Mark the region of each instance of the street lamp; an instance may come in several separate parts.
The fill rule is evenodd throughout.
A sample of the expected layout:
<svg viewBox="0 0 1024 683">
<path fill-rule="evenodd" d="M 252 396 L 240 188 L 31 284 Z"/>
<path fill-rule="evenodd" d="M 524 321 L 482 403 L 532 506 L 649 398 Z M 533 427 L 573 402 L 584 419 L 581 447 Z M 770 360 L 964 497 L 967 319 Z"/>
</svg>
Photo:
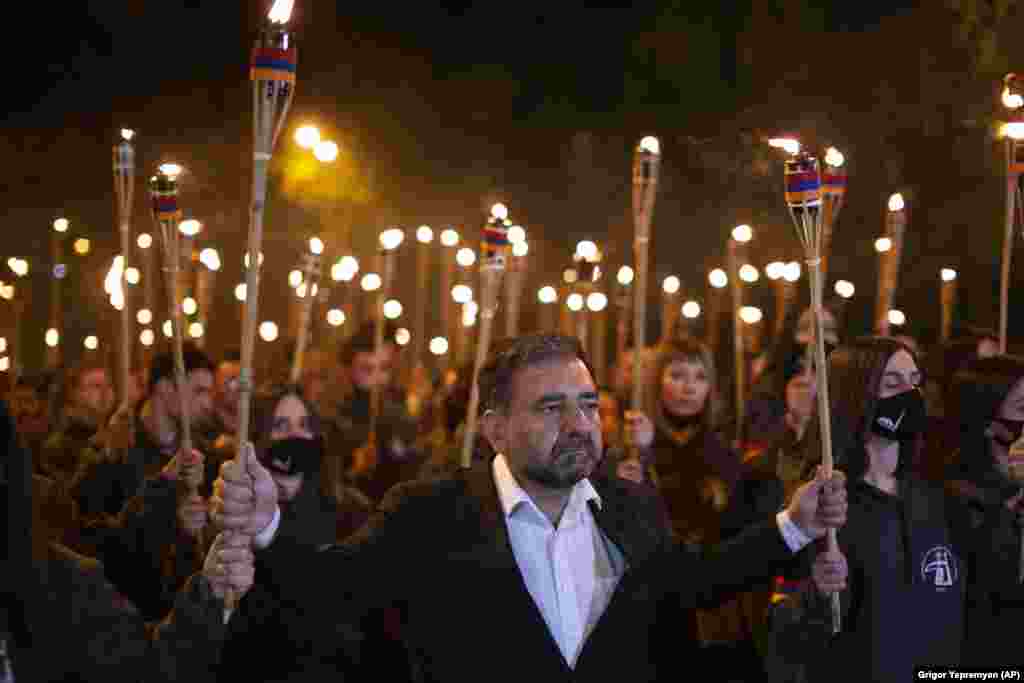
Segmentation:
<svg viewBox="0 0 1024 683">
<path fill-rule="evenodd" d="M 299 147 L 306 149 L 313 149 L 321 139 L 320 131 L 317 127 L 310 125 L 303 125 L 296 130 L 294 136 L 294 140 Z"/>
</svg>

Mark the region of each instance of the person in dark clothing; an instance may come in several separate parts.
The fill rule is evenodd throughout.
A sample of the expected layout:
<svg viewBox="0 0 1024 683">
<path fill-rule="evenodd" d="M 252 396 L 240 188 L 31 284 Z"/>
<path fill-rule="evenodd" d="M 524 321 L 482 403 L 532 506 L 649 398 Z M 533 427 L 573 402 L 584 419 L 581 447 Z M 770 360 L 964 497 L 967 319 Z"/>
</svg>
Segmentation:
<svg viewBox="0 0 1024 683">
<path fill-rule="evenodd" d="M 177 597 L 173 611 L 158 623 L 147 624 L 135 608 L 113 589 L 98 561 L 77 554 L 55 540 L 60 534 L 50 528 L 38 494 L 48 480 L 32 474 L 31 456 L 16 444 L 14 428 L 4 403 L 0 403 L 0 505 L 7 515 L 3 525 L 6 552 L 0 565 L 0 647 L 5 653 L 10 673 L 17 681 L 194 681 L 198 683 L 211 680 L 210 672 L 218 660 L 227 617 L 222 598 L 228 588 L 243 596 L 253 580 L 253 558 L 245 537 L 217 539 L 202 572 L 193 576 Z"/>
<path fill-rule="evenodd" d="M 722 539 L 728 539 L 740 533 L 745 527 L 768 514 L 781 510 L 799 485 L 812 479 L 821 456 L 816 452 L 811 453 L 805 437 L 811 418 L 815 416 L 816 376 L 803 349 L 792 354 L 784 367 L 782 392 L 785 398 L 784 431 L 766 446 L 760 446 L 757 438 L 748 441 L 749 449 L 744 455 L 744 473 L 737 483 L 720 523 Z M 800 667 L 780 656 L 773 644 L 770 624 L 772 605 L 799 590 L 809 578 L 809 567 L 806 562 L 795 562 L 761 589 L 744 595 L 741 600 L 744 629 L 748 639 L 756 644 L 767 676 L 777 683 L 798 679 Z"/>
<path fill-rule="evenodd" d="M 1024 556 L 1022 552 L 1022 478 L 1015 446 L 1024 430 L 1024 359 L 1011 356 L 994 356 L 970 362 L 953 375 L 950 408 L 959 420 L 961 447 L 947 473 L 946 489 L 968 506 L 975 526 L 994 515 L 998 520 L 991 552 L 980 555 L 974 569 L 964 661 L 977 664 L 1002 661 L 1017 645 L 1014 635 L 1024 615 Z"/>
<path fill-rule="evenodd" d="M 362 525 L 370 515 L 370 503 L 356 491 L 343 486 L 337 474 L 329 471 L 321 422 L 311 403 L 301 396 L 299 387 L 283 386 L 264 389 L 254 398 L 252 432 L 257 458 L 269 472 L 274 484 L 283 520 L 295 531 L 294 540 L 306 548 L 317 549 L 329 546 L 346 538 Z M 234 680 L 239 669 L 252 667 L 252 652 L 267 653 L 258 663 L 262 681 L 287 680 L 307 645 L 301 638 L 302 630 L 295 627 L 303 615 L 279 600 L 273 587 L 259 570 L 253 590 L 240 603 L 238 613 L 232 621 L 224 651 L 222 680 Z M 378 675 L 402 664 L 405 652 L 392 647 L 391 658 L 369 656 L 379 667 Z M 359 653 L 368 646 L 353 639 L 349 667 L 360 660 Z M 369 648 L 383 648 L 382 626 L 376 625 Z"/>
<path fill-rule="evenodd" d="M 664 340 L 656 349 L 651 382 L 648 386 L 647 406 L 654 425 L 645 415 L 627 414 L 627 422 L 631 431 L 626 440 L 639 446 L 642 466 L 635 481 L 653 486 L 664 501 L 675 534 L 696 549 L 715 546 L 720 540 L 720 520 L 742 468 L 739 458 L 727 445 L 716 428 L 720 410 L 712 355 L 703 344 L 690 338 Z M 705 648 L 708 660 L 720 660 L 726 665 L 718 669 L 721 680 L 743 680 L 758 673 L 754 647 L 745 637 L 739 602 L 732 600 L 717 609 L 694 611 L 692 629 Z M 633 463 L 622 460 L 623 449 L 614 449 L 608 453 L 608 467 L 614 467 L 628 478 Z"/>
<path fill-rule="evenodd" d="M 67 393 L 59 430 L 52 432 L 43 445 L 36 467 L 40 474 L 62 482 L 71 482 L 83 457 L 83 452 L 92 445 L 92 439 L 110 415 L 114 407 L 114 390 L 109 371 L 105 365 L 94 361 L 83 361 L 66 373 L 65 388 Z"/>
<path fill-rule="evenodd" d="M 367 324 L 347 340 L 341 350 L 339 360 L 350 385 L 350 394 L 337 407 L 336 412 L 326 422 L 326 436 L 331 445 L 330 457 L 340 457 L 352 482 L 373 501 L 378 502 L 387 490 L 395 484 L 416 477 L 422 465 L 422 454 L 414 447 L 418 428 L 402 403 L 391 398 L 387 389 L 390 385 L 397 348 L 391 329 L 386 329 L 384 347 L 378 351 L 375 346 L 375 324 Z M 376 449 L 368 448 L 373 393 L 380 390 L 380 412 L 376 425 Z"/>
<path fill-rule="evenodd" d="M 919 666 L 956 666 L 962 663 L 967 590 L 972 580 L 971 567 L 995 532 L 992 520 L 973 528 L 965 507 L 938 487 L 919 479 L 909 467 L 915 450 L 921 448 L 927 417 L 921 389 L 922 374 L 913 354 L 905 345 L 891 338 L 862 338 L 832 353 L 829 364 L 833 446 L 837 466 L 844 468 L 851 482 L 849 524 L 838 533 L 839 552 L 822 552 L 812 566 L 813 585 L 802 593 L 802 625 L 818 633 L 821 655 L 808 662 L 808 681 L 839 680 L 893 682 L 910 680 Z M 828 592 L 837 586 L 833 573 L 848 562 L 848 588 L 840 593 L 843 613 L 841 633 L 831 638 Z M 820 431 L 814 429 L 810 438 L 820 440 Z"/>
<path fill-rule="evenodd" d="M 180 399 L 175 382 L 173 353 L 167 351 L 154 357 L 150 370 L 148 398 L 142 402 L 134 420 L 132 445 L 105 443 L 90 450 L 80 466 L 71 488 L 83 515 L 92 520 L 118 515 L 128 500 L 137 493 L 145 479 L 156 475 L 178 450 L 180 439 Z M 206 355 L 192 345 L 186 345 L 184 361 L 188 383 L 187 398 L 199 450 L 207 450 L 199 439 L 201 423 L 209 418 L 212 409 L 211 394 L 213 379 L 213 367 Z"/>
<path fill-rule="evenodd" d="M 633 483 L 596 471 L 602 453 L 597 390 L 577 339 L 536 333 L 495 344 L 478 384 L 485 411 L 481 429 L 497 454 L 491 461 L 448 477 L 407 482 L 390 491 L 370 522 L 344 543 L 319 553 L 303 552 L 278 509 L 270 475 L 252 458 L 243 470 L 230 462 L 223 466 L 213 514 L 225 528 L 256 532 L 257 562 L 282 598 L 305 612 L 305 629 L 314 643 L 309 659 L 320 667 L 319 680 L 328 675 L 345 632 L 367 612 L 392 604 L 401 608 L 417 681 L 545 681 L 670 680 L 689 667 L 686 650 L 693 644 L 682 636 L 670 652 L 655 648 L 651 632 L 681 633 L 667 606 L 712 606 L 737 590 L 771 575 L 811 538 L 845 522 L 845 497 L 841 473 L 801 487 L 787 511 L 752 527 L 733 542 L 700 559 L 673 538 L 661 501 Z"/>
</svg>

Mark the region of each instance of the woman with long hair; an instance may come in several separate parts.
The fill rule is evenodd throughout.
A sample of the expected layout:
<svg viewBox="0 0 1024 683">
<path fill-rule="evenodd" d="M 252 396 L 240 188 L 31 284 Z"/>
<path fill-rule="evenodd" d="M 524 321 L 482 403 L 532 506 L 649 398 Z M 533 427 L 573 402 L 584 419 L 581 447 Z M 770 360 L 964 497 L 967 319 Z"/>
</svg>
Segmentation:
<svg viewBox="0 0 1024 683">
<path fill-rule="evenodd" d="M 674 532 L 697 550 L 717 544 L 720 539 L 720 522 L 733 488 L 741 473 L 741 463 L 717 430 L 720 408 L 714 362 L 706 346 L 692 338 L 669 339 L 657 346 L 646 398 L 647 410 L 642 413 L 626 411 L 626 442 L 639 447 L 640 461 L 623 459 L 625 451 L 614 448 L 608 451 L 606 467 L 616 467 L 619 476 L 652 486 L 664 501 Z M 754 659 L 752 649 L 739 646 L 746 645 L 738 603 L 731 600 L 716 610 L 697 610 L 693 630 L 713 661 L 730 661 L 731 669 L 719 671 L 722 680 L 744 680 Z"/>
<path fill-rule="evenodd" d="M 938 664 L 955 666 L 961 663 L 970 569 L 990 538 L 993 529 L 972 524 L 965 507 L 938 487 L 919 478 L 911 468 L 922 445 L 928 419 L 921 387 L 923 377 L 916 358 L 909 348 L 893 338 L 862 338 L 833 352 L 829 362 L 833 447 L 837 467 L 845 471 L 848 479 L 849 523 L 838 534 L 839 553 L 820 553 L 812 570 L 812 583 L 803 594 L 803 624 L 821 637 L 820 657 L 808 662 L 808 680 L 904 681 L 910 679 L 916 667 Z M 838 587 L 834 571 L 845 562 L 849 579 L 840 595 L 843 613 L 841 633 L 830 638 L 829 593 Z M 816 651 L 803 638 L 802 651 Z M 820 431 L 813 429 L 810 436 L 820 443 Z"/>
<path fill-rule="evenodd" d="M 974 569 L 975 577 L 965 654 L 965 660 L 977 663 L 999 661 L 1017 645 L 1017 631 L 1024 612 L 1024 588 L 1021 583 L 1024 561 L 1020 515 L 1022 489 L 1019 456 L 1013 457 L 1012 450 L 1024 431 L 1024 357 L 996 356 L 974 360 L 957 372 L 952 377 L 951 405 L 960 427 L 960 449 L 947 474 L 947 489 L 967 504 L 976 524 L 995 516 L 995 534 L 990 545 L 991 552 L 980 555 Z"/>
</svg>

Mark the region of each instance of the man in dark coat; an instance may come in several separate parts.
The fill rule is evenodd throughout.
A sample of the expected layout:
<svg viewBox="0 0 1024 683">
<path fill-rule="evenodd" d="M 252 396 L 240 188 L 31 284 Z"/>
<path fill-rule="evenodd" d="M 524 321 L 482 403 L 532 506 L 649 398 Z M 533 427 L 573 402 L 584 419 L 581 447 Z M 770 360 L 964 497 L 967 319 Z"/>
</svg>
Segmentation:
<svg viewBox="0 0 1024 683">
<path fill-rule="evenodd" d="M 364 613 L 387 605 L 400 607 L 417 681 L 663 680 L 687 670 L 687 652 L 654 652 L 652 630 L 681 628 L 662 617 L 680 613 L 669 605 L 712 606 L 752 583 L 769 577 L 810 541 L 845 523 L 845 490 L 841 473 L 827 482 L 821 477 L 798 490 L 787 509 L 702 559 L 673 538 L 660 501 L 632 483 L 594 474 L 602 454 L 597 390 L 577 339 L 553 335 L 528 335 L 496 346 L 480 378 L 483 432 L 497 454 L 491 461 L 448 477 L 405 483 L 390 491 L 369 523 L 344 543 L 316 554 L 303 551 L 277 510 L 270 477 L 253 457 L 243 470 L 227 462 L 215 487 L 213 514 L 225 527 L 256 534 L 257 562 L 282 598 L 307 610 L 310 642 L 308 666 L 312 679 L 322 679 Z"/>
<path fill-rule="evenodd" d="M 217 539 L 202 572 L 195 574 L 178 594 L 172 612 L 159 623 L 147 624 L 137 610 L 111 586 L 99 561 L 78 554 L 57 542 L 39 496 L 50 480 L 33 474 L 30 454 L 16 444 L 14 428 L 5 404 L 0 401 L 0 507 L 7 514 L 2 526 L 6 550 L 0 561 L 0 677 L 10 672 L 17 681 L 188 681 L 198 683 L 212 680 L 212 672 L 218 661 L 226 620 L 223 597 L 229 588 L 242 596 L 251 585 L 254 572 L 251 551 L 242 540 Z"/>
</svg>

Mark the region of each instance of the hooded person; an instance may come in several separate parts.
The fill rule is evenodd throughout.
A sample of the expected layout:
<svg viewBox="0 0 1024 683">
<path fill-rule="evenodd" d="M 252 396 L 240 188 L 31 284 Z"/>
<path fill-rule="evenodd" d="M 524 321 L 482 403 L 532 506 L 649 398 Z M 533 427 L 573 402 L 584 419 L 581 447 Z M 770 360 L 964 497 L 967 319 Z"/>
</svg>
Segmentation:
<svg viewBox="0 0 1024 683">
<path fill-rule="evenodd" d="M 31 455 L 17 444 L 13 426 L 5 404 L 0 403 L 0 494 L 6 514 L 4 529 L 6 553 L 2 566 L 4 580 L 0 586 L 0 644 L 7 661 L 0 661 L 0 671 L 19 681 L 95 681 L 126 680 L 169 681 L 207 681 L 219 655 L 227 618 L 222 597 L 229 586 L 240 596 L 248 590 L 253 576 L 253 558 L 243 536 L 239 542 L 218 537 L 203 567 L 178 594 L 173 610 L 158 624 L 147 624 L 136 608 L 119 594 L 106 579 L 103 565 L 54 541 L 42 508 L 48 479 L 32 475 Z M 59 656 L 55 656 L 54 645 L 60 645 Z"/>
</svg>

